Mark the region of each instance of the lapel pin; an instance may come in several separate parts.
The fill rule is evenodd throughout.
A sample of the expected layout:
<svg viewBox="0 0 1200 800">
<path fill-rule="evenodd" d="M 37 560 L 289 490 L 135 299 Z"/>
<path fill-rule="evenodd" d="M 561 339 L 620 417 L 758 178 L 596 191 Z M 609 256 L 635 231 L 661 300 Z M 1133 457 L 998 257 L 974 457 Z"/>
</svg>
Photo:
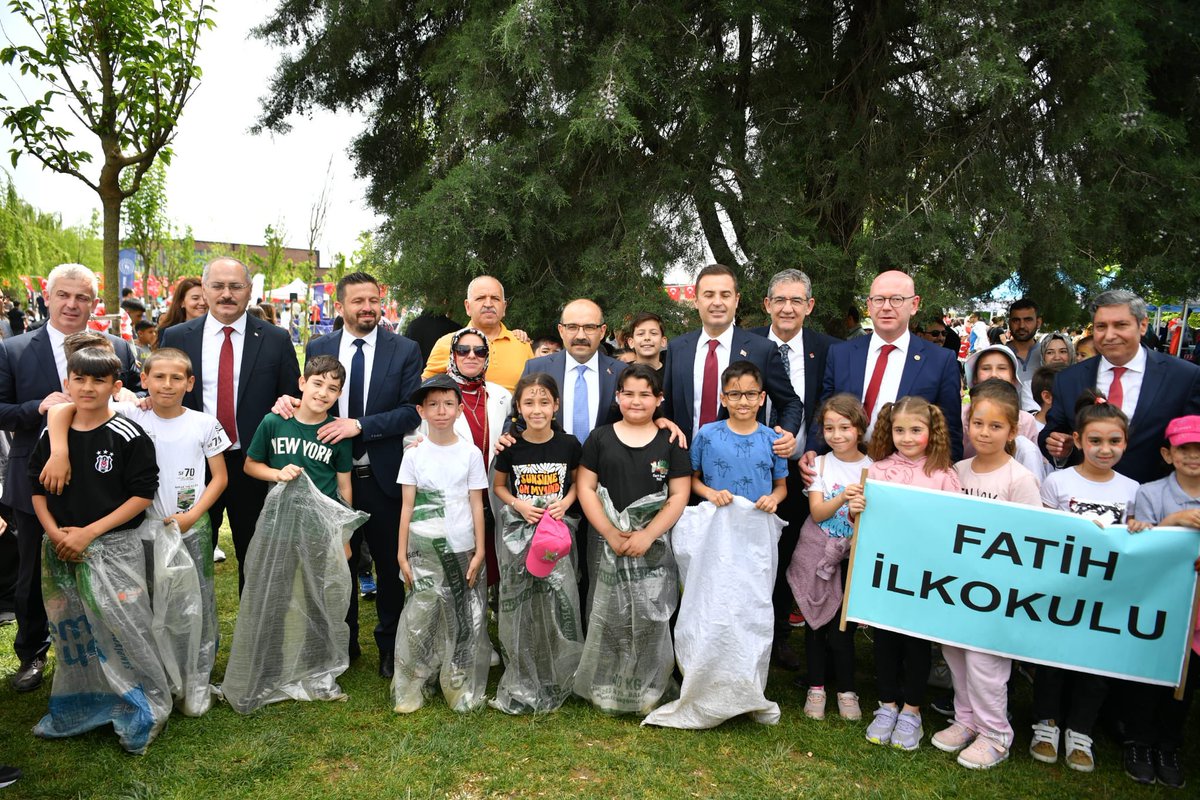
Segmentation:
<svg viewBox="0 0 1200 800">
<path fill-rule="evenodd" d="M 921 360 L 921 356 L 918 354 L 913 356 L 915 361 L 919 361 Z"/>
<path fill-rule="evenodd" d="M 747 352 L 743 349 L 744 350 L 740 350 L 739 353 L 741 356 L 745 357 L 747 356 Z"/>
<path fill-rule="evenodd" d="M 810 352 L 808 355 L 808 356 L 810 359 L 814 359 L 815 357 L 815 353 Z"/>
<path fill-rule="evenodd" d="M 613 375 L 611 367 L 607 367 L 609 368 L 606 368 L 606 373 L 609 375 Z"/>
</svg>

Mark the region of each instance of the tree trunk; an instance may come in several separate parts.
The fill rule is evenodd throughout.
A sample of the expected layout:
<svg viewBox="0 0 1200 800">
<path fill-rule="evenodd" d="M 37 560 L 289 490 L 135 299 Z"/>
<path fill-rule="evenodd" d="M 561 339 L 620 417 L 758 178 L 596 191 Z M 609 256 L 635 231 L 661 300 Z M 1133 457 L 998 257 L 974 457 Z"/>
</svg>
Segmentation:
<svg viewBox="0 0 1200 800">
<path fill-rule="evenodd" d="M 103 298 L 107 314 L 119 314 L 120 291 L 119 278 L 120 216 L 121 205 L 123 200 L 119 184 L 119 170 L 111 170 L 106 166 L 101 175 L 98 190 L 102 205 L 103 225 L 103 265 L 104 285 Z"/>
</svg>

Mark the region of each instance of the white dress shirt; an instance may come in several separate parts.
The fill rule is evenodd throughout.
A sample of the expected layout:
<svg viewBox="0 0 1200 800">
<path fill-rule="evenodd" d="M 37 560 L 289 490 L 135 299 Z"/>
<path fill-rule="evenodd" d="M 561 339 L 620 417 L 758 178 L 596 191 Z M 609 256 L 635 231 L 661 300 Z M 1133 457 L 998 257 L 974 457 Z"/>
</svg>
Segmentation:
<svg viewBox="0 0 1200 800">
<path fill-rule="evenodd" d="M 345 384 L 337 402 L 337 417 L 349 418 L 349 400 L 350 374 L 353 359 L 356 349 L 354 342 L 357 338 L 361 338 L 364 342 L 362 349 L 364 359 L 363 392 L 363 405 L 365 414 L 371 383 L 374 356 L 376 349 L 379 328 L 375 327 L 364 337 L 355 337 L 344 327 L 338 351 L 338 359 L 346 370 L 347 376 Z"/>
<path fill-rule="evenodd" d="M 703 387 L 704 367 L 709 347 L 708 342 L 715 340 L 701 328 L 698 339 L 694 363 L 693 380 L 693 437 L 699 429 L 700 408 L 703 397 Z M 720 393 L 722 389 L 720 377 L 731 361 L 731 352 L 734 327 L 732 325 L 714 339 L 718 342 L 716 353 L 717 367 L 716 408 L 719 415 L 720 409 Z"/>
<path fill-rule="evenodd" d="M 563 384 L 560 388 L 562 393 L 562 417 L 564 430 L 575 437 L 582 443 L 586 437 L 578 435 L 574 429 L 575 385 L 579 374 L 577 369 L 580 365 L 568 351 L 564 355 L 564 375 Z M 599 354 L 597 350 L 585 364 L 584 380 L 587 388 L 588 418 L 590 425 L 589 432 L 596 427 L 596 421 L 600 407 Z"/>
<path fill-rule="evenodd" d="M 897 348 L 889 356 L 869 422 L 867 434 L 868 441 L 872 433 L 881 408 L 887 403 L 897 401 L 901 379 L 911 342 L 911 334 L 906 329 L 896 340 L 890 343 Z M 882 347 L 888 343 L 873 331 L 869 342 L 861 399 L 865 402 L 867 390 Z"/>
<path fill-rule="evenodd" d="M 1126 369 L 1121 378 L 1121 385 L 1123 394 L 1121 409 L 1132 423 L 1147 365 L 1147 354 L 1144 347 L 1139 346 L 1137 354 L 1125 365 Z M 1113 379 L 1113 365 L 1101 355 L 1097 376 L 1096 389 L 1108 397 Z"/>
<path fill-rule="evenodd" d="M 201 348 L 203 385 L 202 390 L 203 412 L 212 416 L 217 417 L 217 393 L 219 373 L 220 354 L 225 338 L 224 330 L 226 326 L 209 314 L 205 318 Z M 230 337 L 233 350 L 233 384 L 235 419 L 237 408 L 237 397 L 247 324 L 247 315 L 244 313 L 230 325 L 235 331 Z M 228 449 L 240 449 L 243 444 L 240 436 L 237 442 Z"/>
<path fill-rule="evenodd" d="M 64 386 L 67 376 L 67 358 L 64 348 L 64 341 L 67 336 L 47 321 L 46 327 L 55 361 L 56 368 L 59 378 L 59 384 L 55 390 L 59 391 L 65 391 Z"/>
</svg>

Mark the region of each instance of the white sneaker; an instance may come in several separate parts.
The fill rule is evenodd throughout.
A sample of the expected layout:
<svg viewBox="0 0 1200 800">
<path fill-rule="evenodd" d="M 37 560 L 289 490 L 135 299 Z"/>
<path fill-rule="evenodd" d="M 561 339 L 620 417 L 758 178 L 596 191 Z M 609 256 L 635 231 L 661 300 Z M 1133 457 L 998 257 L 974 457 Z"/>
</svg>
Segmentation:
<svg viewBox="0 0 1200 800">
<path fill-rule="evenodd" d="M 1036 723 L 1032 726 L 1033 735 L 1029 750 L 1031 757 L 1040 762 L 1053 764 L 1057 762 L 1059 745 L 1060 729 L 1053 724 L 1054 720 L 1047 720 L 1042 722 Z"/>
<path fill-rule="evenodd" d="M 837 702 L 839 713 L 842 719 L 850 721 L 858 721 L 862 719 L 862 715 L 857 694 L 853 692 L 846 692 L 844 693 L 837 693 Z"/>
<path fill-rule="evenodd" d="M 826 698 L 826 690 L 810 688 L 807 692 L 806 699 L 803 710 L 806 717 L 816 720 L 822 720 L 825 718 Z"/>
<path fill-rule="evenodd" d="M 1092 748 L 1093 742 L 1091 737 L 1074 731 L 1068 728 L 1065 733 L 1064 741 L 1066 752 L 1064 760 L 1068 768 L 1081 772 L 1090 773 L 1095 769 L 1094 757 Z"/>
<path fill-rule="evenodd" d="M 489 661 L 490 667 L 500 666 L 501 662 L 501 657 L 498 651 L 492 647 Z"/>
<path fill-rule="evenodd" d="M 218 546 L 214 548 L 213 555 L 213 559 L 214 563 L 221 563 L 226 561 L 227 559 L 226 553 Z"/>
</svg>

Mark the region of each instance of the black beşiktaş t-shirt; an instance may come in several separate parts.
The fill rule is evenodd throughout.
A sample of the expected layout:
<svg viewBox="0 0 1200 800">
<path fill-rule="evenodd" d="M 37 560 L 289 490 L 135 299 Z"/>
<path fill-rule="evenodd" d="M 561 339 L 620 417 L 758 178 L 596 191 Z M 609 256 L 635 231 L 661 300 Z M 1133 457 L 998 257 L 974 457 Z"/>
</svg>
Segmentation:
<svg viewBox="0 0 1200 800">
<path fill-rule="evenodd" d="M 520 500 L 534 501 L 544 497 L 546 505 L 561 499 L 570 491 L 573 472 L 580 462 L 582 449 L 577 439 L 572 435 L 556 430 L 549 441 L 542 443 L 531 443 L 522 438 L 518 437 L 515 443 L 495 456 L 494 469 L 508 475 L 507 489 Z"/>
<path fill-rule="evenodd" d="M 140 426 L 123 416 L 114 414 L 107 422 L 89 431 L 69 430 L 68 440 L 71 480 L 61 495 L 47 495 L 38 478 L 50 454 L 49 433 L 43 432 L 29 461 L 29 472 L 33 495 L 45 495 L 48 508 L 60 527 L 81 527 L 86 526 L 110 514 L 132 497 L 153 499 L 158 488 L 158 468 L 153 443 Z M 145 516 L 144 511 L 114 530 L 134 529 L 141 525 Z"/>
<path fill-rule="evenodd" d="M 670 441 L 670 431 L 659 429 L 655 437 L 644 447 L 630 447 L 619 440 L 612 424 L 594 430 L 584 444 L 580 464 L 598 475 L 598 483 L 607 489 L 617 512 L 623 510 L 635 501 L 660 490 L 670 478 L 690 476 L 692 471 L 688 452 Z"/>
</svg>

